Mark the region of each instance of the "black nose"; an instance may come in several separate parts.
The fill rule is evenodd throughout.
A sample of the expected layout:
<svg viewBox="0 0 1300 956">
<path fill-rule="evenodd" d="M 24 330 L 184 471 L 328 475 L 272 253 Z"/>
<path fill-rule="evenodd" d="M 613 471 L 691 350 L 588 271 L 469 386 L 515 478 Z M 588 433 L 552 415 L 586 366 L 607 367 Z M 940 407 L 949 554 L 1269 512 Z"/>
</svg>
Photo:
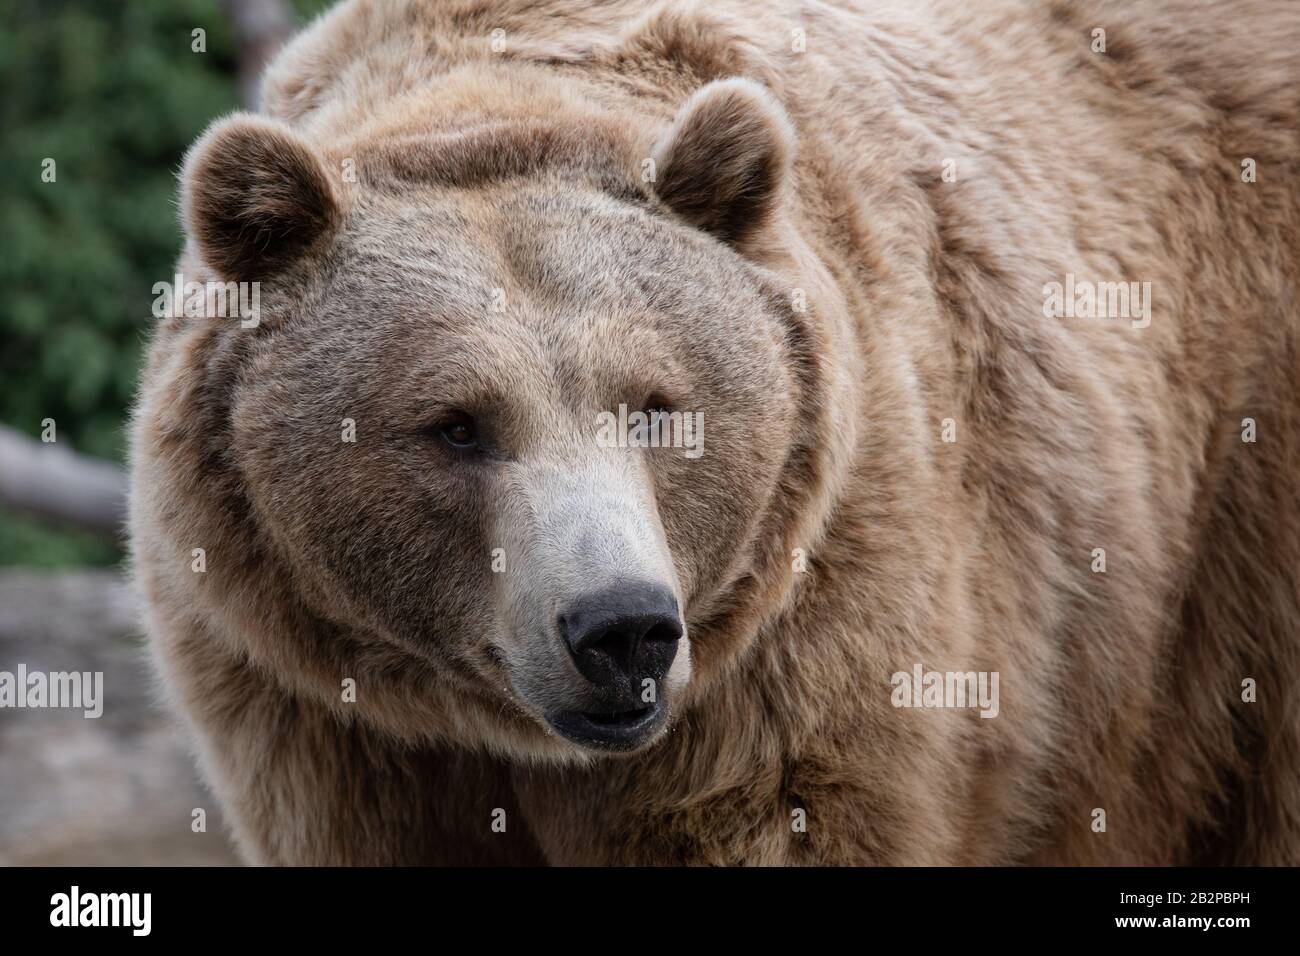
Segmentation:
<svg viewBox="0 0 1300 956">
<path fill-rule="evenodd" d="M 661 680 L 673 661 L 682 632 L 677 602 L 669 590 L 659 585 L 630 584 L 585 596 L 573 602 L 559 615 L 558 626 L 578 669 L 585 677 L 602 690 L 623 696 L 640 695 L 644 679 Z"/>
</svg>

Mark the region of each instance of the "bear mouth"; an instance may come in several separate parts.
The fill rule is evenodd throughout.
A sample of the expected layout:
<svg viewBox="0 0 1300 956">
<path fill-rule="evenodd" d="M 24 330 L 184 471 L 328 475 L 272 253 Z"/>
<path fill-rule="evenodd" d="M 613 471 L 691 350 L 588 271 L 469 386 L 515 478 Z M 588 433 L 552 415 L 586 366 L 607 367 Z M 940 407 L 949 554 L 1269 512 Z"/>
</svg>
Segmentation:
<svg viewBox="0 0 1300 956">
<path fill-rule="evenodd" d="M 583 746 L 604 751 L 630 751 L 647 742 L 659 728 L 667 711 L 659 702 L 634 709 L 619 711 L 561 711 L 548 714 L 546 720 L 560 735 L 573 742 Z"/>
</svg>

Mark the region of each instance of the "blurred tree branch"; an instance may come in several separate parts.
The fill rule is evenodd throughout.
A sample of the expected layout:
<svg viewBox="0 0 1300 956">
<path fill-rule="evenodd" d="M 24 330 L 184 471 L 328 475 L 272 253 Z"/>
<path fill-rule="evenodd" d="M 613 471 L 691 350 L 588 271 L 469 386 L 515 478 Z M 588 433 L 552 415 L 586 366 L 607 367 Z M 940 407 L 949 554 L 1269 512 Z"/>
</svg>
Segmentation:
<svg viewBox="0 0 1300 956">
<path fill-rule="evenodd" d="M 117 537 L 122 535 L 126 509 L 126 480 L 124 472 L 114 464 L 76 453 L 56 443 L 42 443 L 0 424 L 0 504 L 44 517 L 68 522 L 89 530 Z"/>
<path fill-rule="evenodd" d="M 239 82 L 242 98 L 248 109 L 258 108 L 258 97 L 261 74 L 268 61 L 296 30 L 296 23 L 291 8 L 282 0 L 222 0 L 223 6 L 233 25 L 238 42 Z"/>
</svg>

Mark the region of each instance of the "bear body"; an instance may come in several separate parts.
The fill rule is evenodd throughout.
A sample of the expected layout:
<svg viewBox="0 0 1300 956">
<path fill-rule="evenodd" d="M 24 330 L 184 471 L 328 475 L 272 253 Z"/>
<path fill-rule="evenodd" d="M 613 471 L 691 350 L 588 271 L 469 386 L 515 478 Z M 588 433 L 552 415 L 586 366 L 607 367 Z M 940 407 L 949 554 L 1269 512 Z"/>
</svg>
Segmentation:
<svg viewBox="0 0 1300 956">
<path fill-rule="evenodd" d="M 1300 107 L 1300 16 L 1284 2 L 1082 3 L 670 3 L 352 2 L 332 10 L 281 53 L 265 77 L 263 115 L 225 120 L 196 145 L 184 172 L 187 278 L 262 282 L 260 323 L 169 317 L 156 331 L 133 430 L 132 542 L 155 658 L 248 860 L 264 863 L 833 864 L 1103 864 L 1300 863 Z M 672 650 L 646 665 L 664 696 L 662 724 L 624 739 L 554 721 L 595 678 L 563 657 L 548 621 L 590 582 L 661 581 Z M 579 433 L 598 413 L 660 404 L 703 416 L 702 450 L 592 447 Z M 911 674 L 996 675 L 996 706 L 929 706 Z"/>
</svg>

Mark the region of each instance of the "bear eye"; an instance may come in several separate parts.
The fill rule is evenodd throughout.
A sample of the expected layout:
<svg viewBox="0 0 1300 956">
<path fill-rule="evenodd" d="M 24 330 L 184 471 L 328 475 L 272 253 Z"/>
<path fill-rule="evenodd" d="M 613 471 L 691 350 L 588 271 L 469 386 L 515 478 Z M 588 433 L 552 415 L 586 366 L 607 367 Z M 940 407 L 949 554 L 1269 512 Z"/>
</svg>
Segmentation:
<svg viewBox="0 0 1300 956">
<path fill-rule="evenodd" d="M 654 393 L 648 397 L 641 405 L 641 410 L 648 415 L 652 415 L 655 413 L 667 414 L 671 413 L 672 409 L 671 403 L 666 397 L 659 393 Z"/>
<path fill-rule="evenodd" d="M 438 430 L 446 442 L 457 449 L 466 449 L 475 447 L 478 442 L 478 436 L 475 424 L 471 417 L 462 413 L 458 413 L 440 424 Z"/>
</svg>

